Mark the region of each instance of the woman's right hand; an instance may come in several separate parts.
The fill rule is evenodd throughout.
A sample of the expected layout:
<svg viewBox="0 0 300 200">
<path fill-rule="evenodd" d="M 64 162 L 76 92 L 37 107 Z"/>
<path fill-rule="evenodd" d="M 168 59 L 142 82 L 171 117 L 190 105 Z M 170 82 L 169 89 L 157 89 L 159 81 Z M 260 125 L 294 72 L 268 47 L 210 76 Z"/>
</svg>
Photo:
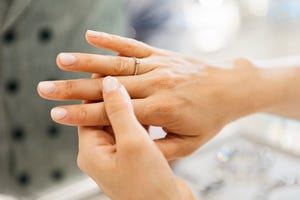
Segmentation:
<svg viewBox="0 0 300 200">
<path fill-rule="evenodd" d="M 161 152 L 150 138 L 147 132 L 137 120 L 134 114 L 130 98 L 124 86 L 120 85 L 116 79 L 112 77 L 106 77 L 103 82 L 104 89 L 103 93 L 105 109 L 112 126 L 113 132 L 108 132 L 98 126 L 94 127 L 79 127 L 79 143 L 78 164 L 80 169 L 92 177 L 102 190 L 106 194 L 113 200 L 194 200 L 193 194 L 187 185 L 173 174 L 171 168 Z"/>
</svg>

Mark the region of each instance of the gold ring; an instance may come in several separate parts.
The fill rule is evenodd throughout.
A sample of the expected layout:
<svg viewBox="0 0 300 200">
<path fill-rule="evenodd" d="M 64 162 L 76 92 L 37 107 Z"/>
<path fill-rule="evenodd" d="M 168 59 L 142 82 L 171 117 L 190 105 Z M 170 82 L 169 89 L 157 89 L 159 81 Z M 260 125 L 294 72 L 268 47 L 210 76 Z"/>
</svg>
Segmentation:
<svg viewBox="0 0 300 200">
<path fill-rule="evenodd" d="M 135 57 L 133 57 L 135 63 L 134 74 L 133 72 L 134 77 L 136 75 L 138 75 L 139 68 L 140 64 L 140 60 Z"/>
</svg>

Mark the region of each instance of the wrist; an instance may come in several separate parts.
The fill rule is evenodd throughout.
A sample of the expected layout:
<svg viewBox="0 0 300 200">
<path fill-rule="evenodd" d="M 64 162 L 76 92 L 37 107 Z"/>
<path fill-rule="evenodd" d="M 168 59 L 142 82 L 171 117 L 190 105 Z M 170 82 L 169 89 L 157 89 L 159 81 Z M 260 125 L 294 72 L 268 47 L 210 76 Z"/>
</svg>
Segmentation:
<svg viewBox="0 0 300 200">
<path fill-rule="evenodd" d="M 232 73 L 230 79 L 236 79 L 236 85 L 230 94 L 237 108 L 233 120 L 244 116 L 258 112 L 266 112 L 284 115 L 289 108 L 293 108 L 293 104 L 298 104 L 300 92 L 295 86 L 300 84 L 299 80 L 300 68 L 298 67 L 291 67 L 287 68 L 283 67 L 263 68 L 255 65 L 247 61 L 248 65 L 247 67 L 231 69 L 236 72 Z"/>
<path fill-rule="evenodd" d="M 299 86 L 300 82 L 299 77 L 300 71 L 300 67 L 277 67 L 279 68 L 260 69 L 260 73 L 262 81 L 267 87 L 270 92 L 269 93 L 273 99 L 269 101 L 269 105 L 264 107 L 261 111 L 284 116 L 291 117 L 295 117 L 295 118 L 299 117 L 299 112 L 294 111 L 293 109 L 299 106 L 300 95 L 300 91 L 297 86 Z M 297 113 L 297 116 L 294 116 L 295 113 Z"/>
<path fill-rule="evenodd" d="M 225 125 L 226 124 L 239 118 L 252 114 L 259 112 L 264 112 L 279 104 L 282 100 L 283 96 L 286 87 L 286 82 L 281 76 L 283 74 L 275 69 L 268 69 L 260 68 L 255 66 L 249 61 L 245 59 L 245 63 L 238 63 L 243 67 L 236 67 L 225 71 L 220 75 L 226 78 L 226 82 L 224 85 L 225 88 L 222 88 L 223 92 L 221 93 L 224 98 L 220 101 L 225 105 L 232 105 L 230 106 L 224 106 L 225 112 L 223 111 L 227 117 L 227 121 L 225 121 Z"/>
</svg>

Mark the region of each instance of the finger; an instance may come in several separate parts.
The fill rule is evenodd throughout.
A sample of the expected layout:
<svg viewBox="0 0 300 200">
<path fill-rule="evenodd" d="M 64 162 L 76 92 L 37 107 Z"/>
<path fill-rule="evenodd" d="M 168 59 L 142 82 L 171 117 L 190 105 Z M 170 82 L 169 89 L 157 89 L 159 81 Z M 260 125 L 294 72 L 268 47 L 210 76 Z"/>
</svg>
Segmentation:
<svg viewBox="0 0 300 200">
<path fill-rule="evenodd" d="M 150 140 L 146 131 L 143 127 L 138 121 L 134 113 L 133 106 L 130 97 L 125 88 L 125 87 L 120 84 L 116 78 L 110 77 L 106 77 L 103 81 L 103 92 L 105 109 L 108 117 L 113 129 L 115 136 L 116 140 L 116 144 L 126 144 L 125 140 L 126 141 L 138 140 L 139 143 L 142 143 L 144 138 Z"/>
<path fill-rule="evenodd" d="M 72 105 L 60 106 L 52 109 L 51 112 L 51 116 L 54 121 L 61 124 L 72 126 L 106 126 L 110 125 L 110 123 L 105 110 L 104 103 L 102 102 L 97 102 L 99 103 L 84 104 Z M 136 100 L 132 100 L 132 102 L 134 109 L 138 111 L 136 114 L 141 116 L 141 119 L 145 117 L 141 111 L 143 111 L 143 107 L 147 104 L 148 99 L 134 99 Z"/>
<path fill-rule="evenodd" d="M 101 130 L 96 127 L 78 127 L 78 143 L 79 148 L 77 160 L 77 163 L 80 169 L 92 177 L 96 173 L 100 173 L 107 168 L 107 167 L 111 162 L 111 155 L 115 152 L 116 148 L 112 136 L 105 132 L 106 131 Z"/>
<path fill-rule="evenodd" d="M 91 31 L 87 31 L 86 36 L 86 40 L 92 45 L 97 47 L 106 49 L 111 50 L 115 52 L 117 52 L 125 56 L 130 57 L 144 58 L 150 56 L 153 52 L 153 48 L 146 44 L 132 39 L 119 36 L 101 32 Z"/>
<path fill-rule="evenodd" d="M 97 100 L 82 100 L 82 103 L 84 104 L 95 103 L 99 101 Z M 103 78 L 101 77 L 104 77 L 98 74 L 94 73 L 91 75 L 91 79 Z"/>
<path fill-rule="evenodd" d="M 84 100 L 95 101 L 102 100 L 102 82 L 103 78 L 84 79 L 56 81 L 48 81 L 40 82 L 37 89 L 40 96 L 46 99 L 55 100 Z M 117 77 L 120 82 L 125 85 L 132 98 L 142 98 L 146 97 L 152 93 L 153 87 L 147 87 L 147 81 L 146 77 L 142 76 L 136 76 L 134 77 Z"/>
<path fill-rule="evenodd" d="M 79 144 L 83 144 L 81 145 L 86 148 L 89 146 L 92 147 L 96 147 L 105 146 L 114 145 L 114 139 L 111 134 L 110 134 L 105 131 L 104 131 L 97 127 L 85 127 L 81 126 L 83 127 L 78 127 Z"/>
<path fill-rule="evenodd" d="M 135 59 L 126 57 L 118 56 L 107 56 L 94 54 L 72 53 L 60 53 L 57 57 L 57 64 L 61 69 L 69 71 L 80 72 L 95 73 L 100 74 L 105 76 L 109 75 L 114 76 L 118 75 L 122 76 L 127 75 L 133 75 L 137 66 L 138 68 L 138 74 L 142 74 L 150 71 L 155 68 L 149 65 L 145 65 L 139 60 L 140 63 L 136 66 L 137 64 Z"/>
<path fill-rule="evenodd" d="M 166 158 L 169 161 L 185 157 L 191 154 L 198 149 L 201 145 L 197 140 L 199 139 L 193 136 L 188 136 L 172 134 L 168 133 L 166 137 L 162 139 L 160 139 L 154 140 L 159 149 L 160 149 Z"/>
<path fill-rule="evenodd" d="M 58 123 L 66 125 L 75 126 L 105 126 L 110 125 L 104 106 L 104 102 L 98 102 L 94 103 L 86 104 L 70 105 L 60 106 L 52 109 L 51 112 L 52 119 Z M 160 97 L 150 97 L 145 98 L 141 99 L 133 99 L 132 102 L 134 109 L 135 114 L 141 124 L 145 125 L 154 126 L 159 126 L 164 127 L 179 119 L 176 118 L 173 117 L 179 115 L 172 115 L 173 110 L 170 106 L 171 102 L 166 100 L 162 101 Z"/>
</svg>

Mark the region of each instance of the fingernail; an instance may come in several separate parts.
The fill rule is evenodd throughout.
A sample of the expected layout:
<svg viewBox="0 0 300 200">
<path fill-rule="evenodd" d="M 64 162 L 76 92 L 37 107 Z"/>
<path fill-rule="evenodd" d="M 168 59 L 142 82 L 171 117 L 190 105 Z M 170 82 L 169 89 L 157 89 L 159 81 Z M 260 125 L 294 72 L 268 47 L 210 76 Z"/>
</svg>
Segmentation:
<svg viewBox="0 0 300 200">
<path fill-rule="evenodd" d="M 63 108 L 53 108 L 51 111 L 51 115 L 52 119 L 56 120 L 60 120 L 64 118 L 67 114 L 67 110 Z"/>
<path fill-rule="evenodd" d="M 107 78 L 106 76 L 103 80 L 103 89 L 104 93 L 109 93 L 116 90 L 120 87 L 120 85 L 117 79 L 113 77 L 109 76 Z"/>
<path fill-rule="evenodd" d="M 76 61 L 75 55 L 74 57 L 72 54 L 65 53 L 61 53 L 60 55 L 59 53 L 59 58 L 61 63 L 64 65 L 71 65 L 75 63 Z"/>
<path fill-rule="evenodd" d="M 95 37 L 95 38 L 100 36 L 101 34 L 101 33 L 96 31 L 90 30 L 88 30 L 87 33 L 88 36 L 91 37 Z"/>
<path fill-rule="evenodd" d="M 53 92 L 54 92 L 54 91 L 56 88 L 55 84 L 53 82 L 47 81 L 43 81 L 45 82 L 41 82 L 38 84 L 38 88 L 42 91 L 41 92 L 45 94 L 49 94 Z"/>
</svg>

